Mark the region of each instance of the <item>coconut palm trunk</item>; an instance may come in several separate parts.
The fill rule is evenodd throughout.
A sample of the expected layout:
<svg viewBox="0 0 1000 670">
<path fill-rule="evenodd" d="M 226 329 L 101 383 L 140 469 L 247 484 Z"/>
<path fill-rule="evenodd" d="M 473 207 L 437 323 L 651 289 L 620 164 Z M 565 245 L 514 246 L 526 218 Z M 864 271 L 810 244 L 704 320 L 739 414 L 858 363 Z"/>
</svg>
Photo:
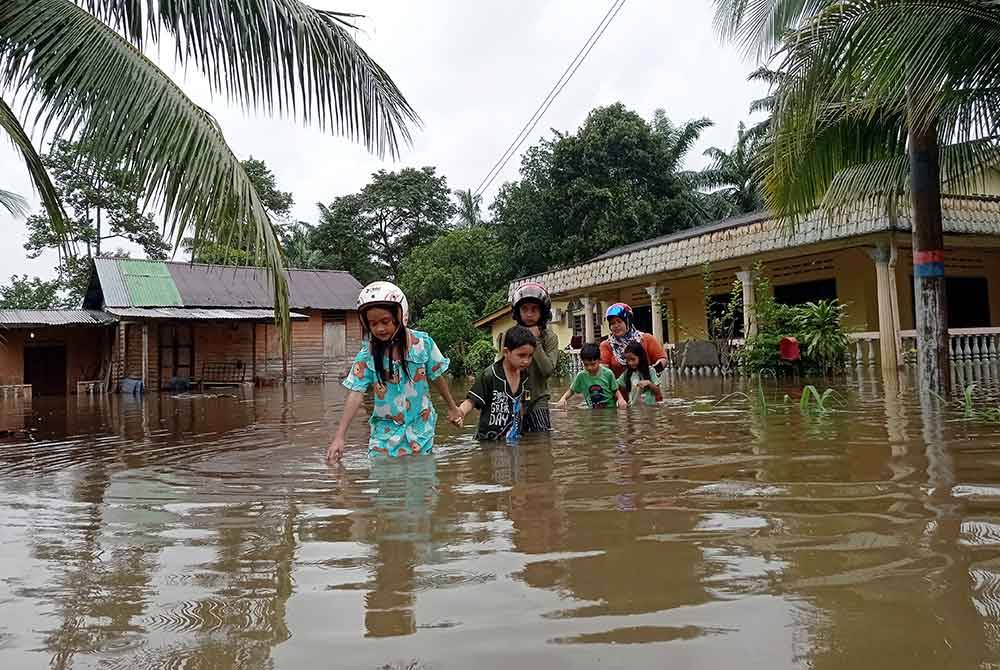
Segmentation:
<svg viewBox="0 0 1000 670">
<path fill-rule="evenodd" d="M 916 319 L 918 377 L 922 390 L 943 394 L 950 388 L 949 340 L 947 318 L 947 306 L 940 184 L 940 164 L 936 124 L 922 130 L 908 129 L 908 152 L 910 168 L 912 215 L 912 236 L 914 272 L 914 295 Z"/>
</svg>

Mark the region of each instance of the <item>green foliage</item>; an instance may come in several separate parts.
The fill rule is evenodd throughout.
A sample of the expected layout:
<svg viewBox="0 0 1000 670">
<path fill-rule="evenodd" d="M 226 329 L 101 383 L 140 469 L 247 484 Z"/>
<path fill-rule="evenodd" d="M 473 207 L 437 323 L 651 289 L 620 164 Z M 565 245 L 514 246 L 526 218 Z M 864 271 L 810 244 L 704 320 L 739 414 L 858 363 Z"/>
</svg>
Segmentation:
<svg viewBox="0 0 1000 670">
<path fill-rule="evenodd" d="M 504 307 L 510 307 L 508 288 L 505 284 L 502 288 L 499 288 L 487 296 L 481 315 L 484 316 L 492 313 Z"/>
<path fill-rule="evenodd" d="M 592 109 L 583 125 L 573 134 L 558 132 L 527 150 L 522 159 L 519 181 L 503 185 L 491 209 L 497 234 L 510 250 L 509 275 L 522 276 L 550 268 L 583 261 L 617 246 L 655 237 L 704 222 L 705 216 L 698 206 L 694 186 L 680 174 L 684 154 L 692 147 L 702 129 L 711 123 L 704 119 L 674 127 L 660 111 L 657 116 L 659 123 L 652 124 L 620 104 Z"/>
<path fill-rule="evenodd" d="M 471 189 L 457 190 L 454 192 L 457 202 L 457 214 L 460 226 L 471 227 L 479 226 L 484 223 L 481 213 L 482 195 L 475 195 Z"/>
<path fill-rule="evenodd" d="M 961 410 L 965 419 L 972 421 L 987 423 L 1000 423 L 1000 407 L 993 406 L 987 407 L 983 407 L 977 404 L 974 393 L 977 386 L 974 382 L 964 386 L 962 399 L 956 403 Z"/>
<path fill-rule="evenodd" d="M 245 236 L 229 236 L 221 237 L 205 230 L 200 237 L 186 238 L 180 243 L 183 250 L 192 253 L 192 262 L 243 266 L 259 264 L 253 238 Z M 264 161 L 250 157 L 241 164 L 261 203 L 272 223 L 285 219 L 289 214 L 294 203 L 293 194 L 279 190 L 276 178 Z M 233 221 L 225 229 L 229 231 L 239 228 L 239 222 Z M 280 235 L 281 227 L 276 225 L 275 229 L 279 234 L 283 249 L 287 240 Z"/>
<path fill-rule="evenodd" d="M 305 222 L 301 221 L 279 227 L 279 234 L 287 265 L 291 268 L 307 269 L 322 268 L 323 254 L 314 245 L 315 228 Z"/>
<path fill-rule="evenodd" d="M 800 412 L 804 415 L 825 415 L 834 412 L 833 403 L 840 401 L 840 397 L 833 388 L 828 388 L 821 394 L 815 385 L 807 385 L 802 389 L 799 406 Z"/>
<path fill-rule="evenodd" d="M 762 275 L 759 266 L 755 271 L 755 307 L 757 334 L 746 339 L 744 347 L 736 354 L 736 361 L 745 372 L 752 374 L 768 371 L 773 373 L 794 372 L 825 374 L 840 371 L 843 366 L 849 342 L 843 322 L 846 307 L 835 300 L 791 306 L 778 304 L 771 294 L 769 283 Z M 785 361 L 780 358 L 779 343 L 782 337 L 794 337 L 799 341 L 801 360 L 795 362 Z"/>
<path fill-rule="evenodd" d="M 713 298 L 714 276 L 710 263 L 705 263 L 702 268 L 703 294 L 703 304 L 706 317 L 708 339 L 715 344 L 722 370 L 726 372 L 731 370 L 735 362 L 732 342 L 739 334 L 743 326 L 743 298 L 742 287 L 739 281 L 734 281 L 727 296 L 725 303 L 721 304 Z"/>
<path fill-rule="evenodd" d="M 111 161 L 101 157 L 90 144 L 55 141 L 42 160 L 54 182 L 56 191 L 68 214 L 68 229 L 71 248 L 77 250 L 83 247 L 87 257 L 101 256 L 104 240 L 127 240 L 140 246 L 149 258 L 165 259 L 170 248 L 163 239 L 152 216 L 144 212 L 141 206 L 146 197 L 141 179 L 124 168 L 121 161 Z M 37 258 L 43 251 L 60 249 L 64 237 L 46 213 L 28 218 L 28 240 L 25 245 L 29 258 Z"/>
<path fill-rule="evenodd" d="M 403 260 L 416 248 L 432 241 L 447 229 L 448 222 L 455 212 L 445 177 L 437 175 L 434 167 L 405 168 L 397 172 L 378 171 L 372 175 L 372 180 L 358 193 L 337 198 L 327 207 L 320 206 L 321 221 L 317 229 L 317 248 L 323 253 L 325 266 L 333 269 L 358 270 L 356 276 L 360 279 L 372 276 L 393 281 L 398 280 Z"/>
<path fill-rule="evenodd" d="M 812 361 L 823 372 L 841 369 L 850 344 L 843 324 L 847 306 L 835 300 L 822 300 L 818 302 L 809 302 L 793 308 L 791 319 L 808 360 Z"/>
<path fill-rule="evenodd" d="M 187 97 L 174 81 L 148 58 L 166 41 L 172 48 L 163 49 L 179 72 L 189 67 L 202 73 L 213 92 L 249 110 L 294 115 L 321 128 L 353 137 L 378 153 L 397 154 L 398 142 L 410 139 L 407 126 L 418 118 L 388 74 L 357 43 L 346 15 L 310 7 L 306 3 L 233 0 L 216 4 L 87 0 L 83 2 L 12 0 L 0 3 L 0 89 L 7 100 L 21 100 L 35 122 L 38 135 L 60 139 L 83 138 L 101 160 L 140 178 L 142 189 L 163 213 L 170 239 L 180 241 L 194 229 L 196 239 L 253 241 L 254 256 L 271 269 L 276 311 L 283 334 L 288 328 L 287 294 L 277 238 L 260 201 L 213 117 Z M 53 231 L 61 235 L 67 233 L 61 203 L 25 129 L 9 105 L 0 98 L 0 132 L 11 138 L 40 194 Z"/>
<path fill-rule="evenodd" d="M 371 248 L 367 239 L 368 231 L 364 229 L 364 222 L 360 215 L 362 200 L 360 195 L 355 194 L 337 198 L 329 205 L 318 204 L 320 216 L 318 224 L 311 234 L 311 245 L 320 255 L 320 268 L 348 271 L 364 285 L 380 278 L 380 271 L 373 261 Z"/>
<path fill-rule="evenodd" d="M 473 315 L 486 313 L 487 301 L 494 295 L 503 290 L 506 303 L 506 251 L 492 230 L 483 226 L 456 229 L 442 234 L 431 242 L 417 247 L 411 251 L 402 264 L 398 283 L 406 294 L 415 312 L 419 314 L 422 308 L 436 300 L 460 301 L 469 306 Z"/>
<path fill-rule="evenodd" d="M 820 204 L 829 213 L 863 195 L 886 206 L 913 186 L 906 146 L 915 134 L 926 135 L 940 146 L 941 181 L 954 193 L 980 190 L 990 165 L 996 162 L 1000 149 L 994 129 L 1000 106 L 996 93 L 1000 80 L 1000 7 L 980 0 L 888 0 L 877 2 L 837 2 L 833 0 L 716 0 L 716 23 L 724 35 L 757 52 L 762 62 L 772 58 L 778 69 L 771 73 L 769 144 L 765 181 L 770 207 L 792 217 Z"/>
<path fill-rule="evenodd" d="M 468 305 L 461 301 L 435 300 L 425 308 L 415 327 L 429 333 L 440 348 L 451 360 L 451 373 L 456 376 L 473 373 L 478 370 L 471 367 L 467 356 L 478 341 L 489 338 L 472 326 L 474 318 L 472 311 Z M 481 351 L 476 354 L 481 357 Z"/>
<path fill-rule="evenodd" d="M 464 366 L 469 374 L 474 374 L 479 371 L 485 369 L 496 361 L 497 357 L 497 352 L 490 338 L 487 336 L 482 339 L 477 340 L 470 346 L 465 357 Z"/>
<path fill-rule="evenodd" d="M 62 285 L 59 280 L 45 281 L 35 277 L 29 279 L 27 275 L 18 276 L 13 274 L 9 285 L 0 286 L 0 308 L 7 309 L 50 309 L 64 306 L 60 296 Z"/>
<path fill-rule="evenodd" d="M 757 169 L 757 155 L 760 145 L 757 134 L 748 133 L 742 121 L 738 127 L 737 143 L 728 151 L 715 147 L 708 148 L 703 154 L 712 160 L 711 165 L 698 174 L 698 184 L 703 188 L 712 189 L 714 194 L 722 198 L 728 208 L 725 216 L 750 213 L 763 209 L 763 194 L 761 181 Z"/>
<path fill-rule="evenodd" d="M 165 259 L 170 250 L 152 216 L 144 212 L 141 206 L 146 197 L 141 179 L 125 169 L 121 161 L 113 162 L 100 156 L 90 144 L 55 141 L 52 145 L 50 153 L 40 158 L 53 179 L 56 194 L 65 208 L 65 216 L 57 223 L 46 213 L 31 216 L 26 220 L 28 239 L 24 246 L 29 258 L 36 258 L 46 251 L 59 251 L 59 263 L 57 267 L 59 288 L 66 293 L 57 302 L 70 306 L 79 305 L 86 290 L 92 266 L 91 258 L 109 255 L 104 245 L 109 240 L 138 244 L 149 259 Z"/>
</svg>

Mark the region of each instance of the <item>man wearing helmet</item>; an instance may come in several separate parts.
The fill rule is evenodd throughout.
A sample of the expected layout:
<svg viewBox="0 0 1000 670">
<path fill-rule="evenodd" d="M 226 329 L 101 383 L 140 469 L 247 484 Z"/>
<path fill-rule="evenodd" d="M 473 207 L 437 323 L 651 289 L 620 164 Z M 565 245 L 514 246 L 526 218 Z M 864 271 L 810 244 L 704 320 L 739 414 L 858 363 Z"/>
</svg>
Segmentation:
<svg viewBox="0 0 1000 670">
<path fill-rule="evenodd" d="M 626 370 L 625 349 L 633 342 L 639 342 L 643 347 L 650 365 L 659 373 L 668 365 L 662 344 L 651 334 L 643 333 L 635 328 L 633 312 L 630 306 L 624 303 L 615 303 L 608 308 L 606 316 L 611 334 L 608 339 L 600 343 L 601 362 L 610 368 L 617 378 Z"/>
<path fill-rule="evenodd" d="M 409 314 L 407 298 L 398 287 L 388 282 L 375 282 L 363 288 L 357 303 L 365 339 L 344 385 L 349 392 L 336 434 L 327 451 L 327 460 L 338 460 L 343 453 L 348 425 L 362 405 L 365 394 L 369 388 L 373 389 L 373 412 L 370 419 L 369 455 L 383 454 L 391 457 L 431 452 L 436 426 L 436 413 L 430 398 L 429 388 L 432 383 L 447 402 L 450 420 L 461 416 L 443 374 L 448 370 L 449 363 L 429 334 L 407 328 Z"/>
<path fill-rule="evenodd" d="M 526 409 L 523 432 L 547 432 L 551 430 L 551 423 L 548 403 L 550 395 L 548 385 L 549 380 L 554 374 L 558 362 L 559 344 L 557 335 L 547 327 L 552 316 L 550 295 L 541 284 L 531 282 L 517 286 L 512 295 L 512 317 L 516 323 L 528 329 L 538 341 L 528 373 L 530 387 L 533 394 L 532 401 Z"/>
</svg>

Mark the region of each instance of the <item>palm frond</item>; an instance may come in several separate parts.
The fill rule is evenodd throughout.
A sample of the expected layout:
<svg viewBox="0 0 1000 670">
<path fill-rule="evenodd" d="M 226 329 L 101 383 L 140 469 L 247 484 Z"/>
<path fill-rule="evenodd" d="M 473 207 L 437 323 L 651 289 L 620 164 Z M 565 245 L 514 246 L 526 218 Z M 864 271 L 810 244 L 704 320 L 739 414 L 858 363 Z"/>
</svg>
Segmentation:
<svg viewBox="0 0 1000 670">
<path fill-rule="evenodd" d="M 715 29 L 723 39 L 737 43 L 746 53 L 756 56 L 759 60 L 770 54 L 787 31 L 795 29 L 815 14 L 824 6 L 830 4 L 832 0 L 714 0 L 716 10 L 714 20 Z"/>
<path fill-rule="evenodd" d="M 87 12 L 64 0 L 32 0 L 30 12 L 22 0 L 0 3 L 0 84 L 24 93 L 43 127 L 50 129 L 55 137 L 78 136 L 99 154 L 122 161 L 125 170 L 144 177 L 145 191 L 160 204 L 165 216 L 167 234 L 177 246 L 191 226 L 197 239 L 210 238 L 251 250 L 253 258 L 270 269 L 276 312 L 285 333 L 288 327 L 287 291 L 280 248 L 274 230 L 252 184 L 211 116 L 193 102 L 160 70 L 120 36 Z"/>
<path fill-rule="evenodd" d="M 364 143 L 371 151 L 396 157 L 400 142 L 410 142 L 409 125 L 419 123 L 418 116 L 388 74 L 352 39 L 350 20 L 358 15 L 315 9 L 298 0 L 187 0 L 183 2 L 145 2 L 138 0 L 77 0 L 97 17 L 125 35 L 136 47 L 163 43 L 167 36 L 174 45 L 175 59 L 182 64 L 194 63 L 207 77 L 214 89 L 248 109 L 289 114 Z M 20 0 L 13 4 L 34 4 L 33 0 Z"/>
<path fill-rule="evenodd" d="M 668 159 L 671 166 L 675 169 L 680 166 L 685 155 L 692 149 L 704 130 L 713 126 L 714 122 L 707 118 L 702 118 L 688 121 L 680 125 L 671 127 L 671 135 L 668 139 L 669 145 Z"/>
<path fill-rule="evenodd" d="M 29 210 L 28 202 L 23 197 L 16 193 L 2 189 L 0 189 L 0 207 L 7 210 L 12 216 L 24 218 L 28 214 Z"/>
<path fill-rule="evenodd" d="M 61 201 L 38 154 L 34 148 L 28 135 L 14 112 L 4 100 L 0 97 L 0 130 L 7 134 L 14 146 L 23 156 L 24 162 L 32 181 L 55 231 L 60 234 L 64 234 L 66 230 L 65 219 Z M 14 214 L 16 210 L 4 203 L 5 207 Z M 10 204 L 15 204 L 14 200 L 7 199 Z"/>
</svg>

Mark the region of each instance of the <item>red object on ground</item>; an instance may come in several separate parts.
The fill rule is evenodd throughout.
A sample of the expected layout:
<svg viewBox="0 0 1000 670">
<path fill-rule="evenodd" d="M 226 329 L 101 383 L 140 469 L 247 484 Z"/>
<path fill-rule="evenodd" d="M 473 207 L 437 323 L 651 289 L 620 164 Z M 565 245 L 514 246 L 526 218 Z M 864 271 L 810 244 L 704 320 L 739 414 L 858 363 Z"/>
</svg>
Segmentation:
<svg viewBox="0 0 1000 670">
<path fill-rule="evenodd" d="M 787 361 L 796 361 L 800 359 L 800 347 L 796 338 L 792 337 L 782 337 L 779 342 L 779 350 L 781 359 Z"/>
</svg>

